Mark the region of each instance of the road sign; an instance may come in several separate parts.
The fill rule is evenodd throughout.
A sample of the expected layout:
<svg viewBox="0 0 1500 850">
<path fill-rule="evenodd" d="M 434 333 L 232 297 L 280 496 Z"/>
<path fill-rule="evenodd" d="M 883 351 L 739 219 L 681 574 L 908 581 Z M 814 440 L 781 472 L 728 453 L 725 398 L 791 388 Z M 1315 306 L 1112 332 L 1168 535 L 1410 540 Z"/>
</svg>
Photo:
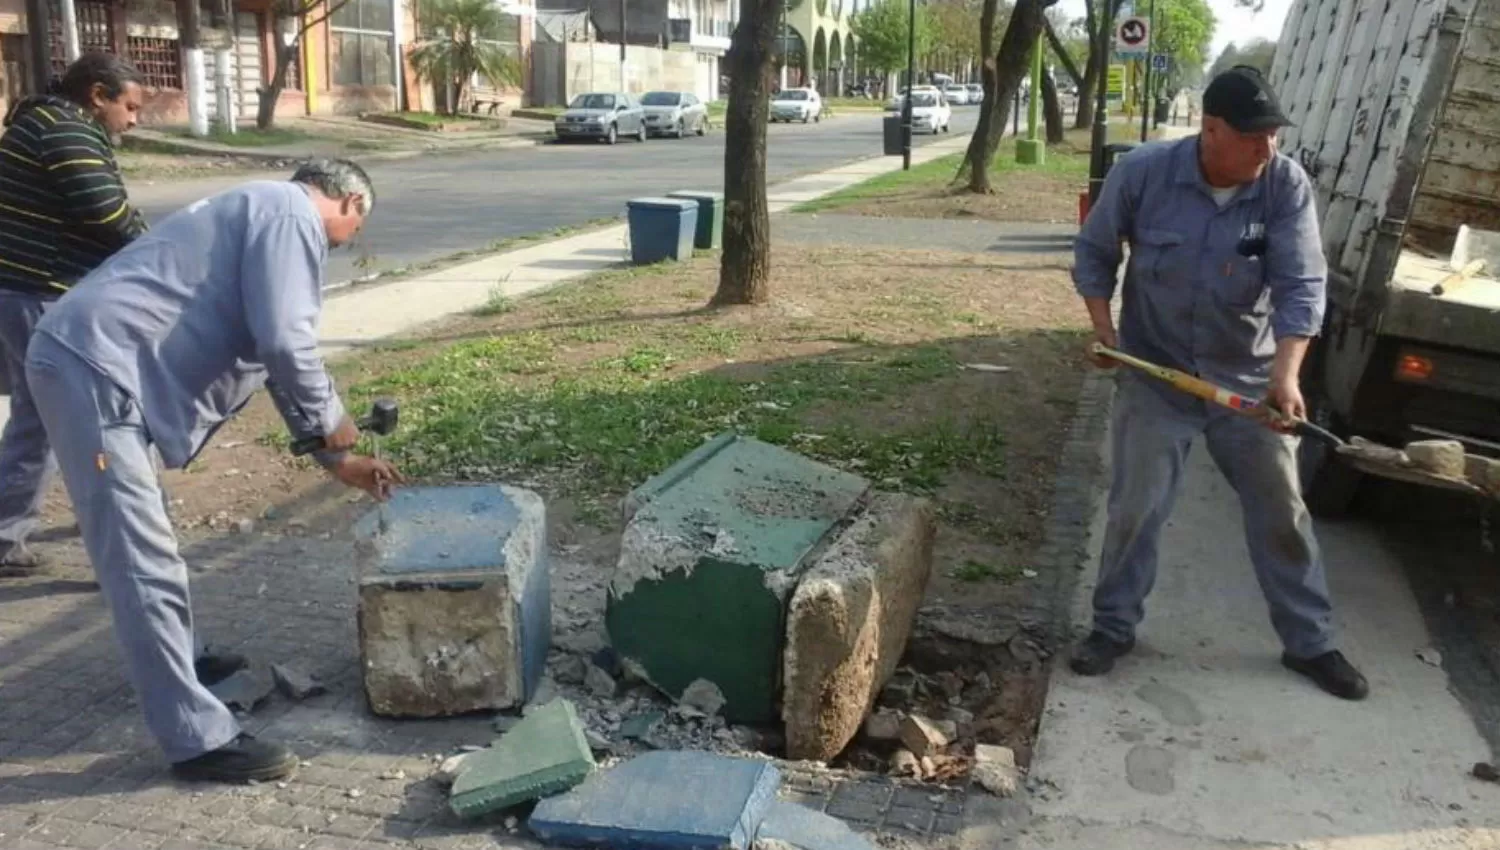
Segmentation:
<svg viewBox="0 0 1500 850">
<path fill-rule="evenodd" d="M 1168 70 L 1169 64 L 1168 57 L 1164 54 L 1155 54 L 1152 58 L 1152 68 L 1154 72 L 1160 73 L 1164 73 Z"/>
<path fill-rule="evenodd" d="M 1109 97 L 1123 97 L 1125 86 L 1125 74 L 1126 70 L 1125 65 L 1110 65 L 1108 69 L 1107 86 L 1106 92 Z"/>
<path fill-rule="evenodd" d="M 1147 19 L 1136 16 L 1122 18 L 1116 30 L 1116 50 L 1122 54 L 1143 54 L 1147 52 L 1149 40 L 1149 23 Z"/>
</svg>

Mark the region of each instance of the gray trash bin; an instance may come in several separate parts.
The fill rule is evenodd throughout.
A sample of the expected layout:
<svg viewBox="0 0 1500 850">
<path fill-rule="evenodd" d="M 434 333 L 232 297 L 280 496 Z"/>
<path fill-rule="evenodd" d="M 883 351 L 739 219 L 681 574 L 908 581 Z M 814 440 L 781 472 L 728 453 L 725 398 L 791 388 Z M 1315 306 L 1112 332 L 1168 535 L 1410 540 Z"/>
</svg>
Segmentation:
<svg viewBox="0 0 1500 850">
<path fill-rule="evenodd" d="M 888 113 L 883 120 L 883 149 L 884 155 L 893 156 L 902 155 L 904 151 L 901 113 Z"/>
</svg>

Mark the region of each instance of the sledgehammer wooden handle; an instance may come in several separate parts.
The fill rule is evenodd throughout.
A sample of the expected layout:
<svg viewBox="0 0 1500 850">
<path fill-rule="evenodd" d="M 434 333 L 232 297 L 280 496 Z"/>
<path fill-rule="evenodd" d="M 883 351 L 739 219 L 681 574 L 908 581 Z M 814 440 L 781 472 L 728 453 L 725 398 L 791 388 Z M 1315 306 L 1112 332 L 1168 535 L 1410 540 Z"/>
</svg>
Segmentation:
<svg viewBox="0 0 1500 850">
<path fill-rule="evenodd" d="M 1095 342 L 1090 351 L 1096 356 L 1106 357 L 1150 375 L 1189 395 L 1230 409 L 1246 415 L 1256 414 L 1263 409 L 1280 423 L 1291 426 L 1297 435 L 1321 440 L 1335 447 L 1344 445 L 1344 441 L 1327 430 L 1307 421 L 1290 417 L 1273 407 L 1254 400 L 1178 370 L 1158 365 L 1126 354 Z"/>
</svg>

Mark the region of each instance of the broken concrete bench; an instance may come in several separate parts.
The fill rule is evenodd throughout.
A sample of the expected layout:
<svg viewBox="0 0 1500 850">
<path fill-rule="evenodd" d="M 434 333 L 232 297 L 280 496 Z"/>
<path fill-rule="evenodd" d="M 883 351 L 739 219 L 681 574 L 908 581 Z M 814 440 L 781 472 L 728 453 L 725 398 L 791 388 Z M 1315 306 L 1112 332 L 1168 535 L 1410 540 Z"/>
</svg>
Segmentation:
<svg viewBox="0 0 1500 850">
<path fill-rule="evenodd" d="M 785 723 L 789 757 L 828 759 L 853 738 L 880 689 L 897 667 L 931 569 L 934 515 L 928 501 L 873 491 L 865 479 L 759 441 L 728 433 L 706 443 L 628 495 L 621 553 L 609 587 L 606 621 L 612 644 L 627 668 L 675 700 L 716 691 L 724 718 L 735 723 Z"/>
<path fill-rule="evenodd" d="M 401 488 L 387 504 L 363 517 L 356 526 L 358 625 L 364 687 L 371 710 L 381 716 L 430 717 L 509 708 L 523 704 L 535 691 L 544 669 L 552 631 L 544 501 L 537 494 L 520 488 L 493 484 Z"/>
</svg>

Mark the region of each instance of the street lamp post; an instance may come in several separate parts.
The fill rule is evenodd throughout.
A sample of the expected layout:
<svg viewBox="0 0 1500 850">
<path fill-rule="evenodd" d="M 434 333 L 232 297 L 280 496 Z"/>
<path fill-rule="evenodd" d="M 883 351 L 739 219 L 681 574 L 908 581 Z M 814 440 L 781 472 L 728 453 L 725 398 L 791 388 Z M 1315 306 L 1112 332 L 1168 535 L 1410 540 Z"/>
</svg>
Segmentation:
<svg viewBox="0 0 1500 850">
<path fill-rule="evenodd" d="M 620 32 L 620 53 L 619 57 L 620 71 L 620 90 L 627 93 L 629 89 L 627 83 L 627 46 L 628 40 L 626 22 L 626 0 L 619 0 Z"/>
<path fill-rule="evenodd" d="M 907 90 L 903 100 L 902 118 L 903 170 L 910 170 L 911 162 L 913 129 L 912 125 L 913 107 L 912 101 L 915 75 L 915 18 L 916 0 L 909 0 L 908 57 L 906 86 Z"/>
<path fill-rule="evenodd" d="M 1100 66 L 1096 93 L 1096 109 L 1092 131 L 1091 159 L 1089 189 L 1090 207 L 1096 202 L 1104 181 L 1105 149 L 1108 142 L 1108 86 L 1110 62 L 1112 52 L 1109 47 L 1112 42 L 1112 35 L 1100 39 L 1105 46 L 1100 57 Z M 1104 2 L 1103 7 L 1102 33 L 1112 34 L 1114 30 L 1113 2 Z"/>
</svg>

